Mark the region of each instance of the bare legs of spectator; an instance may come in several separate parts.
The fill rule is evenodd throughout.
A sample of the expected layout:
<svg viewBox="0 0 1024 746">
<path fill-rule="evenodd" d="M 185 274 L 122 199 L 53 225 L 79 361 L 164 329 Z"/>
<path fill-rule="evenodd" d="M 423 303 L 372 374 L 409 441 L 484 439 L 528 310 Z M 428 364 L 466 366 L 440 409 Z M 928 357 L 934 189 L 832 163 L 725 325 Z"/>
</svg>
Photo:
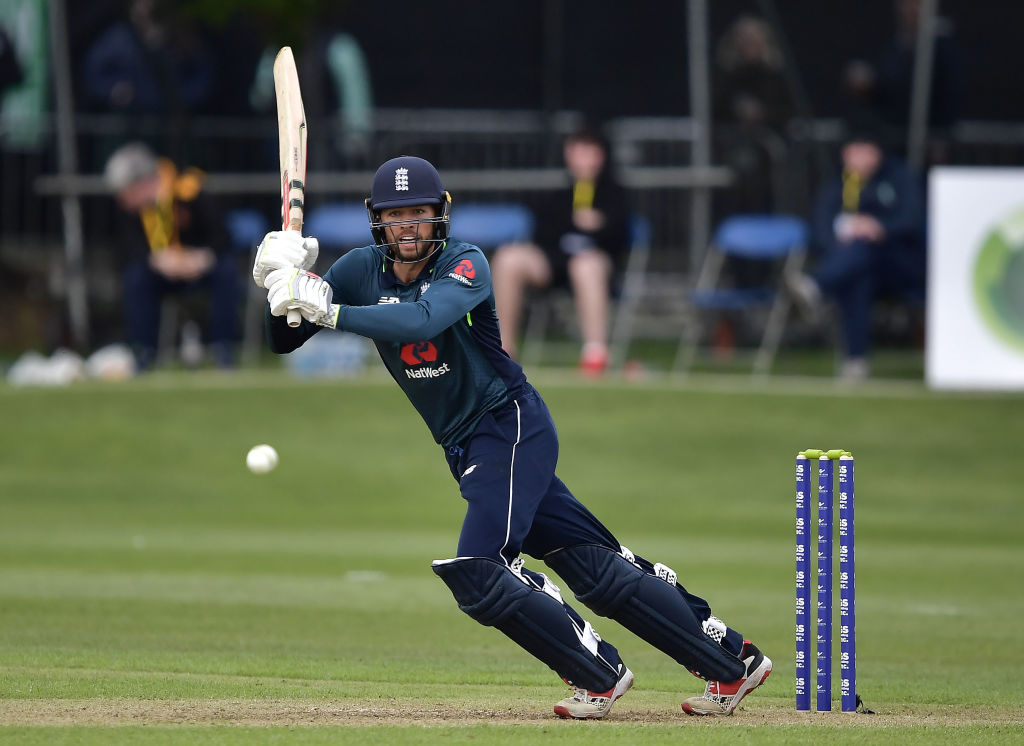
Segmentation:
<svg viewBox="0 0 1024 746">
<path fill-rule="evenodd" d="M 581 371 L 588 375 L 600 375 L 607 368 L 608 352 L 609 285 L 612 268 L 610 257 L 598 250 L 585 250 L 573 255 L 568 261 L 568 271 L 583 343 L 580 364 Z M 544 288 L 550 286 L 553 276 L 551 265 L 541 249 L 535 245 L 527 243 L 512 243 L 498 248 L 491 262 L 496 308 L 500 324 L 503 348 L 514 358 L 517 351 L 517 340 L 526 288 Z"/>
<path fill-rule="evenodd" d="M 503 347 L 512 357 L 516 357 L 518 332 L 522 316 L 524 295 L 527 287 L 540 288 L 550 286 L 552 279 L 552 271 L 547 258 L 539 247 L 528 243 L 513 243 L 499 247 L 491 262 L 492 276 L 497 314 L 499 319 Z"/>
<path fill-rule="evenodd" d="M 583 344 L 580 362 L 580 371 L 587 375 L 600 375 L 606 369 L 608 361 L 608 347 L 609 285 L 612 268 L 611 260 L 605 253 L 595 250 L 586 250 L 574 255 L 569 259 L 568 268 Z"/>
</svg>

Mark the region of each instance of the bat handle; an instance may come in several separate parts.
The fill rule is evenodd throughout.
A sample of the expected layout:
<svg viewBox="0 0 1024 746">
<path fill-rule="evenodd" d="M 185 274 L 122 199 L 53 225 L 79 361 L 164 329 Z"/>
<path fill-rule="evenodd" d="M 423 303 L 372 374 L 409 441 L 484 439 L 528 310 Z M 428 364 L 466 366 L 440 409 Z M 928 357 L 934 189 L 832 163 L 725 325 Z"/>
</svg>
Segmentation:
<svg viewBox="0 0 1024 746">
<path fill-rule="evenodd" d="M 301 323 L 302 317 L 299 311 L 295 309 L 289 309 L 287 313 L 287 323 L 289 327 L 298 327 Z M 300 213 L 298 217 L 294 217 L 284 224 L 284 230 L 293 230 L 301 233 L 302 222 Z"/>
</svg>

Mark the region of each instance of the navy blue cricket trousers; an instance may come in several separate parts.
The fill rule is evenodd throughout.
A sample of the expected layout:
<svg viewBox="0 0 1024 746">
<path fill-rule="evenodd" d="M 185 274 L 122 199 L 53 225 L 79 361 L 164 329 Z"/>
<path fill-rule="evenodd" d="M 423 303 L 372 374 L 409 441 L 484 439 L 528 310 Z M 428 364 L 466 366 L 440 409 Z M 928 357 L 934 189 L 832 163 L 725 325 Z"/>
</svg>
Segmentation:
<svg viewBox="0 0 1024 746">
<path fill-rule="evenodd" d="M 462 446 L 449 448 L 447 457 L 450 468 L 468 505 L 457 548 L 457 557 L 486 557 L 508 565 L 522 552 L 540 560 L 551 552 L 565 547 L 584 544 L 604 546 L 617 553 L 622 549 L 616 538 L 569 490 L 555 474 L 558 454 L 558 440 L 555 425 L 545 403 L 533 387 L 526 383 L 520 396 L 508 405 L 484 417 L 473 434 Z M 712 611 L 705 600 L 677 586 L 682 598 L 700 622 L 708 619 Z M 729 627 L 722 645 L 734 655 L 739 655 L 744 636 Z M 651 563 L 636 554 L 636 560 L 649 575 L 654 571 Z M 582 626 L 582 619 L 567 605 L 567 612 Z M 524 569 L 537 583 L 544 584 L 539 575 Z M 674 611 L 665 608 L 664 614 L 670 616 Z M 617 658 L 617 651 L 604 649 Z"/>
<path fill-rule="evenodd" d="M 569 490 L 555 474 L 558 455 L 558 440 L 555 425 L 544 401 L 532 386 L 526 383 L 519 397 L 501 409 L 485 415 L 471 437 L 459 447 L 448 448 L 447 460 L 468 505 L 458 544 L 457 557 L 488 557 L 507 565 L 521 553 L 540 559 L 554 550 L 577 544 L 599 544 L 618 552 L 621 546 L 612 534 Z"/>
<path fill-rule="evenodd" d="M 835 298 L 840 309 L 845 355 L 852 358 L 864 357 L 869 350 L 870 342 L 872 303 L 877 295 L 892 294 L 899 296 L 923 295 L 925 284 L 925 258 L 920 250 L 892 241 L 875 244 L 860 239 L 846 244 L 836 243 L 827 249 L 814 272 L 814 278 L 824 292 Z"/>
<path fill-rule="evenodd" d="M 191 283 L 171 281 L 154 271 L 145 259 L 131 262 L 124 271 L 125 324 L 129 343 L 145 353 L 149 360 L 155 355 L 159 336 L 161 304 L 165 295 L 173 293 L 180 294 L 196 291 L 208 293 L 209 303 L 208 342 L 229 345 L 240 339 L 238 317 L 244 295 L 237 264 L 232 257 L 219 254 L 215 263 L 208 273 Z"/>
</svg>

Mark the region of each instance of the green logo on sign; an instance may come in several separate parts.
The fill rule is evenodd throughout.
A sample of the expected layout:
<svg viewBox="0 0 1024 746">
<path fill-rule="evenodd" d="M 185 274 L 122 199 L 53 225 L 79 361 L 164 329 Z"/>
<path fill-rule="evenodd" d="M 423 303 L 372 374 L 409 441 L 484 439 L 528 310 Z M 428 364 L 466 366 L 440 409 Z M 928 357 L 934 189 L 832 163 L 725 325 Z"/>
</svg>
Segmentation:
<svg viewBox="0 0 1024 746">
<path fill-rule="evenodd" d="M 1024 208 L 1019 208 L 994 226 L 984 239 L 974 269 L 974 287 L 975 297 L 982 316 L 991 330 L 1003 341 L 1024 351 Z"/>
</svg>

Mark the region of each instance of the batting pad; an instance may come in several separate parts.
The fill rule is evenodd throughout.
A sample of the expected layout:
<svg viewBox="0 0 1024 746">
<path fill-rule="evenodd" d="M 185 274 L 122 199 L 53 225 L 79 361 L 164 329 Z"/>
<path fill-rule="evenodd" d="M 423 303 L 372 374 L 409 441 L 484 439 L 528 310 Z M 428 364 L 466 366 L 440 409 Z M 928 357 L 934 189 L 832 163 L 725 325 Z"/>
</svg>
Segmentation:
<svg viewBox="0 0 1024 746">
<path fill-rule="evenodd" d="M 596 613 L 613 619 L 678 662 L 707 679 L 728 682 L 736 681 L 745 674 L 744 663 L 704 632 L 700 621 L 674 584 L 646 572 L 611 549 L 595 545 L 578 545 L 557 550 L 545 556 L 544 561 L 561 576 L 581 602 Z"/>
<path fill-rule="evenodd" d="M 434 561 L 431 568 L 449 587 L 461 610 L 483 625 L 494 626 L 573 685 L 597 692 L 604 692 L 616 686 L 618 675 L 616 666 L 591 652 L 583 643 L 583 630 L 570 616 L 566 606 L 544 592 L 528 585 L 503 564 L 491 559 L 470 557 Z"/>
</svg>

